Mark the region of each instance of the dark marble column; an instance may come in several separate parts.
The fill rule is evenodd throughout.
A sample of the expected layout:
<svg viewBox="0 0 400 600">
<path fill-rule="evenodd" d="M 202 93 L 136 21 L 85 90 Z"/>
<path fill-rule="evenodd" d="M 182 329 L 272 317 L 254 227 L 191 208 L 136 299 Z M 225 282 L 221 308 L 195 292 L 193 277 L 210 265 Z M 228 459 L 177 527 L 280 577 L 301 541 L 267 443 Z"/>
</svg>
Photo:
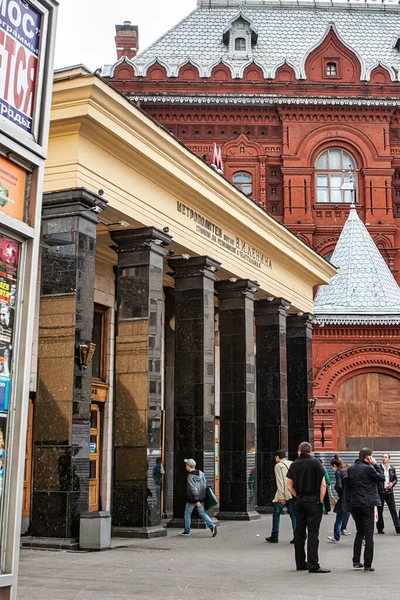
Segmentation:
<svg viewBox="0 0 400 600">
<path fill-rule="evenodd" d="M 217 284 L 219 303 L 220 361 L 220 507 L 217 518 L 227 520 L 253 520 L 261 517 L 255 510 L 256 493 L 255 478 L 256 432 L 254 330 L 254 294 L 258 289 L 258 284 L 248 280 L 240 280 L 235 282 L 222 281 Z"/>
<path fill-rule="evenodd" d="M 186 496 L 186 485 L 187 475 L 184 462 L 184 458 L 194 458 L 199 469 L 205 472 L 208 482 L 213 486 L 215 477 L 215 411 L 214 368 L 214 292 L 215 272 L 221 264 L 208 257 L 194 257 L 188 260 L 180 259 L 168 261 L 175 280 L 175 360 L 174 383 L 175 396 L 174 401 L 174 467 L 173 518 L 168 525 L 172 527 L 182 526 Z M 197 526 L 194 521 L 191 526 Z"/>
<path fill-rule="evenodd" d="M 171 236 L 151 227 L 132 230 L 114 231 L 110 235 L 117 246 L 118 260 L 117 281 L 116 389 L 114 419 L 114 473 L 112 515 L 117 534 L 132 537 L 158 537 L 167 534 L 160 524 L 160 495 L 153 485 L 152 470 L 157 458 L 161 457 L 162 433 L 161 424 L 162 378 L 161 373 L 162 355 L 163 261 L 165 254 L 163 247 L 170 243 Z"/>
<path fill-rule="evenodd" d="M 307 313 L 300 313 L 289 315 L 287 321 L 287 373 L 288 409 L 289 454 L 292 459 L 296 458 L 298 445 L 303 441 L 309 441 L 313 444 L 313 416 L 309 406 L 309 401 L 312 397 L 312 315 Z"/>
<path fill-rule="evenodd" d="M 101 212 L 107 204 L 101 198 L 83 189 L 74 189 L 45 195 L 43 200 L 42 237 L 44 244 L 42 252 L 39 336 L 38 389 L 35 403 L 33 432 L 34 456 L 31 531 L 33 536 L 62 538 L 70 540 L 78 537 L 80 513 L 88 511 L 91 383 L 91 364 L 85 369 L 80 366 L 79 346 L 91 342 L 93 322 L 96 231 L 98 220 L 93 208 Z"/>
<path fill-rule="evenodd" d="M 173 515 L 174 459 L 174 374 L 175 352 L 175 302 L 174 289 L 171 287 L 164 288 L 165 302 L 165 324 L 164 328 L 165 332 L 164 343 L 164 395 L 165 417 L 165 448 L 164 453 L 165 457 L 164 494 L 164 503 L 163 512 L 165 518 L 169 518 Z"/>
<path fill-rule="evenodd" d="M 281 298 L 263 299 L 255 303 L 256 341 L 256 381 L 257 403 L 257 510 L 262 513 L 268 511 L 276 490 L 274 471 L 275 461 L 275 453 L 279 448 L 288 451 L 287 380 L 286 339 L 286 327 L 287 311 L 291 303 Z"/>
</svg>

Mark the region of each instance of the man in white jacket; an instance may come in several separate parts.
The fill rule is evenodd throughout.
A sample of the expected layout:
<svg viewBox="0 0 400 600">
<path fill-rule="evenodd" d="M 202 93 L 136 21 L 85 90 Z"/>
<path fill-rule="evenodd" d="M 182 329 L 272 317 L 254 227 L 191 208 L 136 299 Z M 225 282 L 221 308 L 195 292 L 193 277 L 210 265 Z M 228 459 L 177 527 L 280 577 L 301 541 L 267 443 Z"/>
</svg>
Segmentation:
<svg viewBox="0 0 400 600">
<path fill-rule="evenodd" d="M 286 452 L 283 450 L 278 450 L 275 455 L 275 460 L 276 464 L 274 469 L 277 489 L 273 502 L 273 522 L 271 536 L 266 538 L 266 541 L 270 543 L 277 543 L 279 540 L 279 534 L 280 516 L 285 505 L 292 521 L 293 534 L 296 528 L 296 520 L 294 508 L 294 501 L 292 496 L 287 487 L 287 473 L 292 462 L 286 458 Z M 294 543 L 293 538 L 290 543 Z"/>
</svg>

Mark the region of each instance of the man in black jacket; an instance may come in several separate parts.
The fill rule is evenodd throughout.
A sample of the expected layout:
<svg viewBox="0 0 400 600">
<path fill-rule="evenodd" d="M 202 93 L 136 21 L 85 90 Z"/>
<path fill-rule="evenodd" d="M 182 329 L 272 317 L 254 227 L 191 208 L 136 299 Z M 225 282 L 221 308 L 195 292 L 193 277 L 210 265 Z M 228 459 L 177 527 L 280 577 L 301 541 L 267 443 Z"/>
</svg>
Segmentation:
<svg viewBox="0 0 400 600">
<path fill-rule="evenodd" d="M 298 448 L 298 458 L 291 464 L 287 474 L 289 491 L 295 499 L 296 529 L 294 533 L 295 560 L 297 570 L 307 570 L 311 573 L 330 573 L 330 570 L 322 568 L 319 563 L 318 549 L 319 543 L 319 530 L 322 517 L 322 504 L 326 491 L 325 470 L 320 461 L 311 456 L 312 446 L 307 442 L 302 442 Z M 305 544 L 308 532 L 307 547 L 307 560 L 306 562 Z"/>
<path fill-rule="evenodd" d="M 390 455 L 387 453 L 383 453 L 381 460 L 383 472 L 385 477 L 385 481 L 379 484 L 379 494 L 381 501 L 381 505 L 378 509 L 378 515 L 377 530 L 379 534 L 384 534 L 384 526 L 383 511 L 384 503 L 386 502 L 390 512 L 396 532 L 396 533 L 400 534 L 400 524 L 396 509 L 395 501 L 393 491 L 394 486 L 397 484 L 397 477 L 395 469 L 390 464 Z"/>
<path fill-rule="evenodd" d="M 359 458 L 355 462 L 348 470 L 348 479 L 351 511 L 356 525 L 357 534 L 354 541 L 353 554 L 353 565 L 356 569 L 364 567 L 364 571 L 372 571 L 376 570 L 372 566 L 374 546 L 373 538 L 374 528 L 374 506 L 380 507 L 381 502 L 378 491 L 378 482 L 384 482 L 385 478 L 381 467 L 377 465 L 376 461 L 372 455 L 372 450 L 366 448 L 362 448 L 359 453 Z M 364 564 L 361 563 L 361 557 L 362 541 L 365 536 Z"/>
<path fill-rule="evenodd" d="M 199 516 L 206 524 L 210 530 L 213 538 L 217 535 L 217 528 L 209 516 L 204 509 L 204 501 L 206 497 L 207 485 L 206 479 L 204 473 L 196 468 L 196 463 L 194 459 L 190 458 L 184 460 L 188 474 L 187 481 L 187 485 L 185 513 L 185 526 L 184 531 L 179 534 L 185 536 L 191 535 L 191 518 L 193 510 L 196 507 Z"/>
</svg>

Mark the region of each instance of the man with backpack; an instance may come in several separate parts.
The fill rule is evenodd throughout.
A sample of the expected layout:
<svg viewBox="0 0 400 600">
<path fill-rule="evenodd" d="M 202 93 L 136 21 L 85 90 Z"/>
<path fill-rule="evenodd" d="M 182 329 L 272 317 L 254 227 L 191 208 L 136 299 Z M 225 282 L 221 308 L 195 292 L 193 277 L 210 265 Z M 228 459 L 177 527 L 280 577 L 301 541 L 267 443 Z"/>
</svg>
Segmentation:
<svg viewBox="0 0 400 600">
<path fill-rule="evenodd" d="M 214 538 L 217 534 L 217 528 L 209 516 L 204 509 L 204 501 L 206 497 L 207 487 L 206 479 L 204 473 L 196 468 L 196 463 L 194 459 L 190 458 L 184 460 L 188 474 L 187 481 L 187 487 L 185 513 L 185 530 L 179 534 L 185 536 L 191 535 L 191 518 L 193 510 L 196 506 L 199 517 L 204 521 L 211 532 Z"/>
</svg>

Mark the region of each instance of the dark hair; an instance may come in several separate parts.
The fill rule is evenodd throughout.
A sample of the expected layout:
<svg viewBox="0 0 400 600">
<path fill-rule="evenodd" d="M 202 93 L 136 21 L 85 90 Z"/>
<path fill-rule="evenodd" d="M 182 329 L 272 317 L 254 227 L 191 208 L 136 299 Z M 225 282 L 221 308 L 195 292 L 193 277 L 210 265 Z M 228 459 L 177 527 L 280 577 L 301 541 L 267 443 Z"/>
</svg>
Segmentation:
<svg viewBox="0 0 400 600">
<path fill-rule="evenodd" d="M 344 464 L 342 460 L 338 454 L 335 454 L 333 458 L 330 460 L 330 464 L 332 467 L 335 466 L 342 471 L 346 469 L 346 465 Z"/>
<path fill-rule="evenodd" d="M 367 456 L 372 456 L 372 450 L 366 447 L 365 447 L 361 449 L 359 453 L 359 459 L 364 461 Z"/>
<path fill-rule="evenodd" d="M 386 454 L 387 454 L 389 459 L 391 458 L 390 454 L 388 452 L 384 452 L 383 451 L 382 456 Z"/>
<path fill-rule="evenodd" d="M 299 445 L 298 450 L 299 452 L 305 454 L 310 454 L 312 450 L 312 447 L 310 443 L 308 442 L 303 442 Z"/>
<path fill-rule="evenodd" d="M 286 458 L 286 454 L 285 450 L 280 449 L 276 451 L 274 455 L 280 457 L 278 458 L 282 459 Z"/>
</svg>

